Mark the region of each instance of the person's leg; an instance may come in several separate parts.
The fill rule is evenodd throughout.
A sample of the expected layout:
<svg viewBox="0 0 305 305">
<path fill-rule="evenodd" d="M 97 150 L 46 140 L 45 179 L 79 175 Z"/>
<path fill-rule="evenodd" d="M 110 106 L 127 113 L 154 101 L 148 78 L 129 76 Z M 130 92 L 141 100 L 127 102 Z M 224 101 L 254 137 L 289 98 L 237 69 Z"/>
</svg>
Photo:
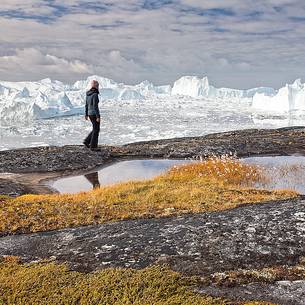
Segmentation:
<svg viewBox="0 0 305 305">
<path fill-rule="evenodd" d="M 89 116 L 89 118 L 92 124 L 92 130 L 88 135 L 83 142 L 84 145 L 89 148 L 90 147 L 91 139 L 92 141 L 92 136 L 94 128 L 94 121 L 97 121 L 96 120 L 95 118 L 95 120 L 92 117 L 94 116 Z"/>
<path fill-rule="evenodd" d="M 98 144 L 98 140 L 100 128 L 100 122 L 97 122 L 96 120 L 96 116 L 90 116 L 90 119 L 92 123 L 93 127 L 91 139 L 90 144 L 90 148 L 97 148 Z"/>
<path fill-rule="evenodd" d="M 90 145 L 90 144 L 92 136 L 92 130 L 84 140 L 83 143 L 86 147 L 88 147 L 89 149 Z"/>
</svg>

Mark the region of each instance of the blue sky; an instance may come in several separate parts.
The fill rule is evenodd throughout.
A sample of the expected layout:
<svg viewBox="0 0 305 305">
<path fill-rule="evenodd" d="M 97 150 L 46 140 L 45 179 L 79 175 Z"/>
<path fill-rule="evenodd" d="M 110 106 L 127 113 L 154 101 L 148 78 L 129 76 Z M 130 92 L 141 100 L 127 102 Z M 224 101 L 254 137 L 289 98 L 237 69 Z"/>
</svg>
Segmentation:
<svg viewBox="0 0 305 305">
<path fill-rule="evenodd" d="M 68 82 L 72 82 L 94 74 L 112 78 L 117 81 L 133 84 L 147 79 L 157 84 L 171 83 L 182 75 L 208 76 L 212 85 L 239 88 L 247 88 L 264 85 L 278 88 L 297 78 L 302 78 L 305 70 L 305 2 L 300 0 L 214 0 L 210 1 L 200 0 L 117 0 L 95 1 L 71 0 L 1 0 L 0 9 L 0 79 L 13 81 L 24 80 L 36 80 L 48 77 Z"/>
</svg>

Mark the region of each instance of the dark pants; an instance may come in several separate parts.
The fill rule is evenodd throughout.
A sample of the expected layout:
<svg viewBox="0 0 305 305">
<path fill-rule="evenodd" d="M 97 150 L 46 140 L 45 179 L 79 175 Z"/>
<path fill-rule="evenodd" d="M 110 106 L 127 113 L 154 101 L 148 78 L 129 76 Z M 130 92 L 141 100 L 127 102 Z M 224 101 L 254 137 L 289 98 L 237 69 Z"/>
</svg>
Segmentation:
<svg viewBox="0 0 305 305">
<path fill-rule="evenodd" d="M 98 122 L 96 121 L 97 117 L 94 115 L 89 115 L 90 120 L 92 124 L 92 130 L 89 134 L 84 141 L 84 144 L 88 146 L 90 146 L 90 148 L 97 148 L 98 144 L 98 140 L 100 128 L 100 122 Z"/>
</svg>

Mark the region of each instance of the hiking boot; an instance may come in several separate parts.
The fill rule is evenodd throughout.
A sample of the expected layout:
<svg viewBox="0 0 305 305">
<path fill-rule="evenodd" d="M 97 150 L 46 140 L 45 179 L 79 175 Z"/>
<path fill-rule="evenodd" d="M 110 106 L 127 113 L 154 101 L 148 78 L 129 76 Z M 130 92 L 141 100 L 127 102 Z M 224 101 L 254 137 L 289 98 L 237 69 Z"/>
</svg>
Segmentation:
<svg viewBox="0 0 305 305">
<path fill-rule="evenodd" d="M 88 148 L 90 148 L 89 144 L 84 141 L 83 144 Z"/>
</svg>

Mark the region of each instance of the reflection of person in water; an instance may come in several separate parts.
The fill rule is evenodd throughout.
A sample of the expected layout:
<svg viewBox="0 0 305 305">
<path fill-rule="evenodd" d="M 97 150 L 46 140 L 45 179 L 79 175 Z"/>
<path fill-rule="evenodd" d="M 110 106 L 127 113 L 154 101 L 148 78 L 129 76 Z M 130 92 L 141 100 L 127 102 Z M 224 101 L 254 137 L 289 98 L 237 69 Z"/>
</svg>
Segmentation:
<svg viewBox="0 0 305 305">
<path fill-rule="evenodd" d="M 90 173 L 83 176 L 92 184 L 93 188 L 98 188 L 100 187 L 100 183 L 98 177 L 98 172 L 92 172 L 94 173 Z"/>
</svg>

